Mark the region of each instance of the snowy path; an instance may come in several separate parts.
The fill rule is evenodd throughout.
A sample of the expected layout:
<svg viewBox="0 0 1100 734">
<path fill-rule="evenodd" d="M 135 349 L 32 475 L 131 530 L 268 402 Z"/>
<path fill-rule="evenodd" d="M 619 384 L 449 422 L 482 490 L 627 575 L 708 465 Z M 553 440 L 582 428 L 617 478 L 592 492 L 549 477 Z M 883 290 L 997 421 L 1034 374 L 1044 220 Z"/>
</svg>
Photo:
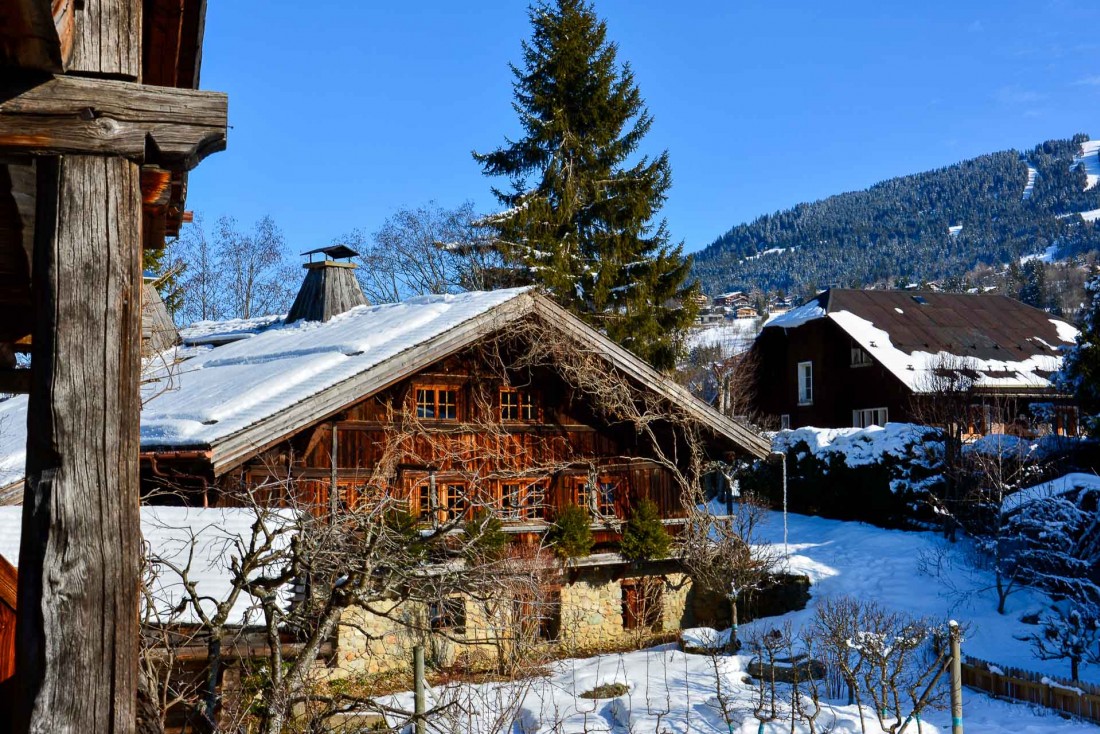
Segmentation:
<svg viewBox="0 0 1100 734">
<path fill-rule="evenodd" d="M 1038 174 L 1038 172 L 1025 158 L 1021 158 L 1021 161 L 1027 165 L 1028 172 L 1026 185 L 1022 193 L 1021 200 L 1025 201 L 1030 199 L 1033 193 Z"/>
<path fill-rule="evenodd" d="M 671 645 L 636 652 L 555 662 L 548 676 L 530 681 L 510 697 L 506 686 L 497 684 L 432 689 L 430 695 L 437 702 L 460 700 L 465 711 L 480 712 L 450 724 L 455 730 L 490 733 L 486 713 L 499 709 L 503 700 L 523 700 L 511 732 L 526 734 L 589 732 L 642 732 L 755 734 L 759 723 L 752 717 L 752 689 L 741 682 L 747 658 L 739 656 L 718 659 L 718 671 L 708 656 L 686 655 Z M 797 627 L 811 618 L 815 605 L 830 595 L 848 595 L 877 600 L 886 607 L 941 619 L 953 616 L 971 625 L 964 646 L 965 652 L 1006 664 L 1064 674 L 1060 666 L 1035 661 L 1025 644 L 1012 637 L 1029 629 L 1017 620 L 1021 613 L 1038 606 L 1040 599 L 1025 593 L 1010 598 L 1007 616 L 996 615 L 994 598 L 987 592 L 975 591 L 964 602 L 940 588 L 940 581 L 919 572 L 921 561 L 948 545 L 934 534 L 889 531 L 862 524 L 795 515 L 788 516 L 790 571 L 806 573 L 814 580 L 808 609 L 744 626 L 746 634 L 756 625 L 774 625 L 789 619 Z M 964 690 L 964 721 L 968 734 L 1098 734 L 1100 727 L 1064 719 L 1048 711 L 994 700 L 970 689 Z M 818 721 L 818 731 L 853 734 L 860 731 L 858 711 L 853 707 L 828 702 Z M 611 682 L 626 682 L 630 692 L 615 699 L 591 701 L 577 694 Z M 919 731 L 928 734 L 950 728 L 948 711 L 929 713 Z M 716 704 L 716 682 L 720 679 L 736 716 L 729 727 Z M 782 546 L 782 515 L 773 512 L 762 540 Z M 964 590 L 984 586 L 990 579 L 980 574 L 960 574 Z M 776 722 L 763 727 L 768 734 L 790 731 L 789 722 Z M 411 708 L 411 694 L 400 694 L 393 702 Z M 1085 678 L 1097 679 L 1096 669 L 1087 667 Z M 880 731 L 869 719 L 868 732 Z"/>
<path fill-rule="evenodd" d="M 1100 140 L 1091 140 L 1082 144 L 1081 149 L 1081 155 L 1077 157 L 1075 162 L 1079 162 L 1084 168 L 1087 178 L 1085 190 L 1088 190 L 1096 186 L 1100 181 L 1100 158 L 1097 157 L 1100 152 Z"/>
</svg>

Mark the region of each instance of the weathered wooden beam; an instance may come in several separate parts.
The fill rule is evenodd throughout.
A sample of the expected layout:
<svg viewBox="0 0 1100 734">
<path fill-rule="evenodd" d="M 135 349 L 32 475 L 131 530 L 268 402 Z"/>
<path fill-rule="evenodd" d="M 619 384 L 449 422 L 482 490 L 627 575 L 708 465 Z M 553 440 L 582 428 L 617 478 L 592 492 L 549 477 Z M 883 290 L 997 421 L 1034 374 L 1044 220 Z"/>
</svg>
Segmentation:
<svg viewBox="0 0 1100 734">
<path fill-rule="evenodd" d="M 38 205 L 33 274 L 35 317 L 28 423 L 27 472 L 20 560 L 17 661 L 24 708 L 18 731 L 111 733 L 132 731 L 136 708 L 139 558 L 138 449 L 140 314 L 140 232 L 141 198 L 138 165 L 121 158 L 69 156 L 38 159 Z"/>
<path fill-rule="evenodd" d="M 0 66 L 52 72 L 61 72 L 71 51 L 74 7 L 71 0 L 20 0 L 4 0 L 0 5 Z"/>
<path fill-rule="evenodd" d="M 22 368 L 0 368 L 0 393 L 25 394 L 30 392 L 31 369 Z"/>
<path fill-rule="evenodd" d="M 0 152 L 40 155 L 77 154 L 117 156 L 166 168 L 189 170 L 208 155 L 226 149 L 228 97 L 223 93 L 147 86 L 114 80 L 56 76 L 40 80 L 0 81 Z"/>
</svg>

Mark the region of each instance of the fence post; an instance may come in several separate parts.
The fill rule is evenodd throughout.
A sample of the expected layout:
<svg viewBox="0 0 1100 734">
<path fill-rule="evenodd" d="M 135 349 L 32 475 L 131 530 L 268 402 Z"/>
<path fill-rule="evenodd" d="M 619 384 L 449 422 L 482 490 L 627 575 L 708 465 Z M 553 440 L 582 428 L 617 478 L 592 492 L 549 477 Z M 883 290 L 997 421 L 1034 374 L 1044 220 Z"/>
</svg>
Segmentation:
<svg viewBox="0 0 1100 734">
<path fill-rule="evenodd" d="M 414 700 L 415 730 L 416 734 L 425 734 L 425 723 L 424 719 L 425 711 L 425 674 L 424 649 L 422 645 L 415 645 L 414 650 Z"/>
<path fill-rule="evenodd" d="M 951 619 L 950 626 L 950 645 L 951 661 L 950 665 L 951 683 L 951 700 L 952 734 L 963 734 L 962 707 L 961 650 L 961 632 L 957 622 Z"/>
</svg>

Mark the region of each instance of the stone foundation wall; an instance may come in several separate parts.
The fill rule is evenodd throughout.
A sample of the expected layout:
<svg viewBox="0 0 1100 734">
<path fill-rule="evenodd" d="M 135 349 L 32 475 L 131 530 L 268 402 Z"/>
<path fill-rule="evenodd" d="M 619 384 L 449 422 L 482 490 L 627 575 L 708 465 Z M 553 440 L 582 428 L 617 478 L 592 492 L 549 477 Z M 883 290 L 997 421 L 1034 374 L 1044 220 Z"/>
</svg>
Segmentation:
<svg viewBox="0 0 1100 734">
<path fill-rule="evenodd" d="M 411 669 L 412 651 L 415 644 L 424 644 L 429 667 L 451 667 L 457 662 L 490 664 L 499 653 L 496 641 L 502 623 L 490 624 L 479 604 L 466 601 L 466 632 L 455 641 L 439 634 L 427 634 L 428 610 L 427 605 L 408 602 L 400 606 L 377 606 L 378 615 L 359 608 L 346 610 L 338 633 L 336 658 L 328 676 L 366 675 Z M 624 629 L 623 606 L 623 576 L 621 569 L 609 568 L 579 569 L 573 581 L 560 587 L 561 623 L 557 642 L 542 644 L 559 646 L 563 651 L 600 649 L 610 644 L 619 644 L 645 631 Z M 660 626 L 663 631 L 679 630 L 688 617 L 688 602 L 691 586 L 690 580 L 684 573 L 667 573 L 653 578 L 664 579 L 661 600 Z M 511 620 L 504 620 L 505 628 L 512 628 Z M 628 581 L 640 577 L 634 574 L 625 577 Z"/>
</svg>

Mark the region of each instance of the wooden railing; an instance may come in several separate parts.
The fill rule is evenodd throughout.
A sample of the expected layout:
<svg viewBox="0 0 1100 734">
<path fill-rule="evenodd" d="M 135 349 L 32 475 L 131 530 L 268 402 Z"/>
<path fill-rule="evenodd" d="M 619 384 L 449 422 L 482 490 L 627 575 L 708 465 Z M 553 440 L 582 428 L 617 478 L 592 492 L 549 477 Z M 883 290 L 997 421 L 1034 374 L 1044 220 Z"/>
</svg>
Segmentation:
<svg viewBox="0 0 1100 734">
<path fill-rule="evenodd" d="M 994 696 L 1038 705 L 1100 724 L 1100 685 L 1080 682 L 1074 682 L 1013 667 L 1003 666 L 976 658 L 965 657 L 962 666 L 962 682 L 966 686 L 986 692 Z"/>
</svg>

